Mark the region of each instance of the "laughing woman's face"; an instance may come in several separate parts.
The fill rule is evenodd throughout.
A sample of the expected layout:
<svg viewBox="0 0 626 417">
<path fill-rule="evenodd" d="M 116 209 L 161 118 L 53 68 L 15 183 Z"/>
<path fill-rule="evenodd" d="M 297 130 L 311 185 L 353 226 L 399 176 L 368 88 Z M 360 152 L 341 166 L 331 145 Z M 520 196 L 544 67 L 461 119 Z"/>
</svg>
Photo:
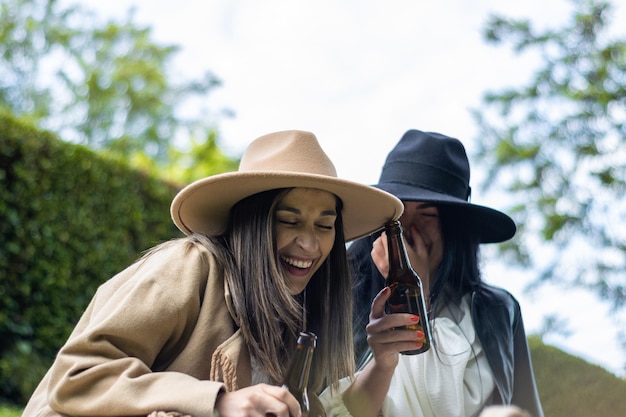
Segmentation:
<svg viewBox="0 0 626 417">
<path fill-rule="evenodd" d="M 313 275 L 325 261 L 333 247 L 336 233 L 335 225 L 337 217 L 336 198 L 334 194 L 323 190 L 308 188 L 293 188 L 280 201 L 275 210 L 275 215 L 276 238 L 280 265 L 292 294 L 297 294 L 303 291 Z"/>
</svg>

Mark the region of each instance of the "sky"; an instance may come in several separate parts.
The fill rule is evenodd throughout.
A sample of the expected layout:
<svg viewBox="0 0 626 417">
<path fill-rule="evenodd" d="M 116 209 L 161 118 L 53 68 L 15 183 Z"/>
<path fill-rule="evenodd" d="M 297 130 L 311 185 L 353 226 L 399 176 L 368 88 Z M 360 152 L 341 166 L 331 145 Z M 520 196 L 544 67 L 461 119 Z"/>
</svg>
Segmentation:
<svg viewBox="0 0 626 417">
<path fill-rule="evenodd" d="M 80 0 L 81 5 L 97 11 L 103 17 L 122 18 L 132 4 L 136 7 L 135 22 L 152 27 L 155 41 L 164 44 L 175 44 L 181 47 L 175 64 L 181 76 L 198 77 L 210 69 L 223 83 L 209 95 L 208 102 L 213 111 L 230 110 L 234 115 L 218 119 L 219 145 L 227 154 L 238 156 L 252 140 L 267 133 L 289 129 L 308 130 L 316 134 L 322 146 L 334 162 L 340 177 L 368 184 L 376 183 L 386 156 L 405 131 L 412 128 L 443 133 L 462 140 L 471 156 L 477 131 L 469 111 L 479 107 L 484 92 L 525 84 L 538 64 L 531 56 L 516 56 L 505 46 L 489 46 L 483 41 L 481 31 L 490 13 L 529 19 L 539 28 L 557 27 L 569 18 L 571 3 L 566 0 L 499 1 L 495 0 L 315 0 L 215 0 L 205 1 L 183 0 Z M 484 272 L 486 280 L 508 289 L 520 300 L 527 333 L 539 332 L 544 315 L 559 313 L 567 318 L 567 335 L 547 336 L 544 341 L 623 376 L 622 366 L 626 360 L 615 339 L 616 325 L 610 318 L 608 308 L 584 291 L 566 291 L 548 287 L 534 294 L 524 291 L 530 275 L 501 265 L 486 265 Z M 507 205 L 505 197 L 487 198 L 477 186 L 483 172 L 470 160 L 472 171 L 473 202 L 501 209 Z M 615 20 L 624 21 L 626 6 L 619 6 Z"/>
</svg>

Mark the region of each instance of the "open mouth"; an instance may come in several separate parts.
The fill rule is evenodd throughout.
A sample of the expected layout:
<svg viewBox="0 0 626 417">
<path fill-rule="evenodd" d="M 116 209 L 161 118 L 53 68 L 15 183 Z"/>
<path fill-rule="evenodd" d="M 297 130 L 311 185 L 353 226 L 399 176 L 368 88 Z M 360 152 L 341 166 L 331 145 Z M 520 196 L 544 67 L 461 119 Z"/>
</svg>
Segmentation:
<svg viewBox="0 0 626 417">
<path fill-rule="evenodd" d="M 307 277 L 310 273 L 312 269 L 314 262 L 313 260 L 305 260 L 307 261 L 287 257 L 281 256 L 281 262 L 286 273 L 290 274 L 294 277 Z"/>
<path fill-rule="evenodd" d="M 281 257 L 281 259 L 287 266 L 294 267 L 298 269 L 307 269 L 311 267 L 313 263 L 313 261 L 304 261 L 286 257 Z"/>
</svg>

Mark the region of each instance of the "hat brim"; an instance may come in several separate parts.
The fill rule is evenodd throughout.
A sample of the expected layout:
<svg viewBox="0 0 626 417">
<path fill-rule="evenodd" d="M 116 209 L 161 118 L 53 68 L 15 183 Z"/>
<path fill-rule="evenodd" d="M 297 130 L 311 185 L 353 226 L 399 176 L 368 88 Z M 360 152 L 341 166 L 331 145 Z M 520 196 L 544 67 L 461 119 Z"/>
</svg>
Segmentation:
<svg viewBox="0 0 626 417">
<path fill-rule="evenodd" d="M 196 232 L 212 236 L 218 235 L 224 232 L 228 221 L 230 210 L 238 201 L 260 192 L 274 189 L 300 187 L 321 189 L 333 193 L 341 199 L 343 204 L 342 214 L 346 241 L 353 240 L 370 234 L 382 228 L 386 222 L 399 218 L 403 211 L 403 204 L 399 199 L 376 188 L 350 181 L 322 175 L 267 171 L 257 171 L 253 172 L 235 172 L 216 175 L 202 179 L 188 185 L 175 196 L 171 206 L 171 216 L 177 227 L 185 234 Z"/>
<path fill-rule="evenodd" d="M 516 226 L 514 221 L 506 214 L 497 210 L 484 206 L 473 204 L 465 200 L 452 196 L 416 186 L 413 184 L 391 183 L 382 183 L 374 186 L 394 195 L 403 201 L 420 201 L 441 204 L 453 205 L 462 209 L 472 223 L 481 243 L 496 243 L 505 241 L 510 239 L 516 234 Z"/>
</svg>

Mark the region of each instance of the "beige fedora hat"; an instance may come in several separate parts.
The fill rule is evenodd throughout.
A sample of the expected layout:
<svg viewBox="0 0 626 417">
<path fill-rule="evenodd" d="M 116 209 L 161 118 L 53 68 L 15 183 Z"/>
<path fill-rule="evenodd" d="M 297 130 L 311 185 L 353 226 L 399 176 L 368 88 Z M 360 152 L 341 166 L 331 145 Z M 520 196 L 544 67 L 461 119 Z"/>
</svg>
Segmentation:
<svg viewBox="0 0 626 417">
<path fill-rule="evenodd" d="M 353 240 L 381 229 L 386 221 L 399 218 L 403 210 L 403 204 L 398 198 L 382 190 L 355 182 L 337 178 L 336 170 L 332 162 L 322 149 L 315 135 L 305 131 L 291 130 L 267 134 L 253 141 L 246 149 L 241 160 L 238 171 L 210 176 L 196 181 L 183 188 L 174 198 L 171 207 L 171 216 L 177 227 L 185 234 L 196 232 L 212 236 L 221 234 L 227 225 L 230 209 L 239 201 L 254 194 L 272 189 L 298 187 L 315 188 L 331 192 L 342 200 L 344 229 L 346 240 Z"/>
</svg>

